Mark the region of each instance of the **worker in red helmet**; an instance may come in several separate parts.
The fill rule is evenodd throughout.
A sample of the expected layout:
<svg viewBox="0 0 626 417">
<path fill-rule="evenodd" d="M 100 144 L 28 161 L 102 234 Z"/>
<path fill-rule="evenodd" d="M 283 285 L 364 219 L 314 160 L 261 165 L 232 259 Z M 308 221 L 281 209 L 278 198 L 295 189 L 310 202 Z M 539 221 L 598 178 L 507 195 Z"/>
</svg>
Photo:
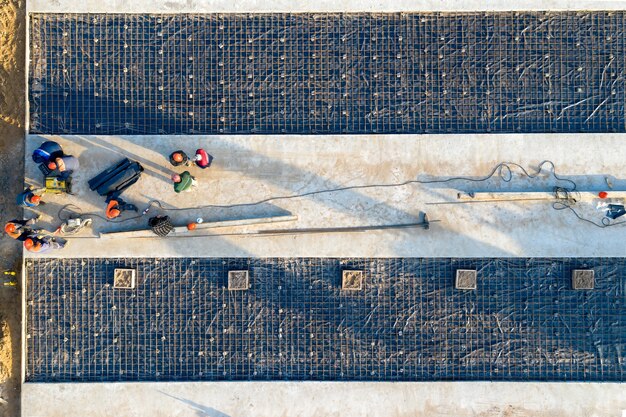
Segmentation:
<svg viewBox="0 0 626 417">
<path fill-rule="evenodd" d="M 196 150 L 196 153 L 194 159 L 194 163 L 199 167 L 203 169 L 210 167 L 213 160 L 213 156 L 212 156 L 205 151 L 205 150 L 200 148 Z"/>
<path fill-rule="evenodd" d="M 46 204 L 41 200 L 41 196 L 35 192 L 32 187 L 27 187 L 23 192 L 18 195 L 16 199 L 16 203 L 20 206 L 28 207 L 30 208 L 35 207 L 41 204 Z"/>
<path fill-rule="evenodd" d="M 172 165 L 177 167 L 182 165 L 189 166 L 190 163 L 187 155 L 184 151 L 180 150 L 179 150 L 172 152 L 169 157 L 169 160 Z"/>
<path fill-rule="evenodd" d="M 33 228 L 29 227 L 35 224 L 39 217 L 26 220 L 21 220 L 15 219 L 10 221 L 6 223 L 4 229 L 7 234 L 12 238 L 23 242 L 27 238 L 29 234 L 33 233 Z"/>
</svg>

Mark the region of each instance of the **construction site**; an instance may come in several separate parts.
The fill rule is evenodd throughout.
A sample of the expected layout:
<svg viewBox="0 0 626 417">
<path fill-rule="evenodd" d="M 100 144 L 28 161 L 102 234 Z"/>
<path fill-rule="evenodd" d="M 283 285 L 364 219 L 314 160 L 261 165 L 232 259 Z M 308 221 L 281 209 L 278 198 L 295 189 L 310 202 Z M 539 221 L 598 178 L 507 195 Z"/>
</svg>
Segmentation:
<svg viewBox="0 0 626 417">
<path fill-rule="evenodd" d="M 5 233 L 0 241 L 4 286 L 0 348 L 0 411 L 7 416 L 425 416 L 626 416 L 626 150 L 626 3 L 562 1 L 503 3 L 407 1 L 288 4 L 279 0 L 197 3 L 193 1 L 147 2 L 33 0 L 19 5 L 24 26 L 22 86 L 23 112 L 4 113 L 2 162 L 8 189 L 0 204 Z"/>
</svg>

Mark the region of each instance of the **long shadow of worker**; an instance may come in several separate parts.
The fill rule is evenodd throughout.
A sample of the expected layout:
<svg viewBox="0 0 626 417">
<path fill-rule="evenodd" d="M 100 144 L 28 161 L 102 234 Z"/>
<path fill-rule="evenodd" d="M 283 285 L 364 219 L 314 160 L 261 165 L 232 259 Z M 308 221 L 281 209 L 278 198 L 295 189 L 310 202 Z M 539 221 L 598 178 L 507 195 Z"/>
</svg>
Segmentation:
<svg viewBox="0 0 626 417">
<path fill-rule="evenodd" d="M 73 133 L 83 131 L 93 132 L 93 127 L 89 123 L 94 121 L 89 119 L 94 113 L 78 107 L 80 103 L 86 103 L 94 109 L 106 109 L 117 114 L 132 114 L 132 129 L 123 125 L 119 126 L 119 132 L 107 125 L 107 134 L 129 134 L 150 132 L 150 126 L 161 125 L 174 129 L 180 125 L 179 131 L 184 131 L 185 121 L 177 120 L 162 113 L 155 114 L 138 105 L 130 106 L 109 98 L 95 97 L 87 91 L 73 91 L 69 93 L 72 97 L 66 98 L 63 94 L 64 88 L 49 84 L 37 100 L 44 103 L 54 99 L 62 100 L 69 106 L 74 118 L 71 126 L 66 125 L 52 116 L 47 116 L 42 122 L 48 131 Z M 359 214 L 364 219 L 375 217 L 375 221 L 380 221 L 378 214 L 390 219 L 395 218 L 413 221 L 419 220 L 417 215 L 403 209 L 397 208 L 353 190 L 343 191 L 340 199 L 315 198 L 330 207 L 351 213 L 354 206 L 359 203 L 363 209 Z M 282 173 L 289 172 L 302 179 L 291 187 L 285 187 L 282 175 L 263 176 L 263 179 L 282 187 L 288 192 L 307 191 L 317 187 L 336 188 L 344 185 L 325 178 L 291 164 L 257 154 L 253 156 L 258 162 L 257 166 L 267 167 L 276 172 Z M 112 144 L 96 136 L 80 135 L 79 140 L 86 146 L 98 146 L 137 160 L 148 168 L 147 175 L 157 175 L 166 182 L 172 171 L 167 169 L 167 161 L 164 156 L 163 165 L 147 159 L 136 153 Z M 244 148 L 235 144 L 225 142 L 220 136 L 211 136 L 210 147 L 234 153 L 248 151 Z M 252 176 L 258 175 L 254 169 L 247 169 L 246 174 Z M 90 161 L 95 165 L 99 161 Z"/>
<path fill-rule="evenodd" d="M 268 211 L 275 215 L 281 210 L 296 211 L 292 205 L 280 205 L 288 199 L 282 198 L 304 193 L 300 199 L 307 199 L 326 207 L 331 211 L 346 214 L 350 217 L 350 225 L 369 225 L 420 222 L 423 211 L 423 202 L 407 197 L 409 204 L 389 203 L 388 193 L 381 189 L 346 189 L 330 192 L 324 190 L 340 189 L 353 184 L 358 186 L 369 182 L 366 177 L 357 182 L 348 180 L 340 183 L 300 165 L 257 153 L 245 145 L 231 138 L 211 137 L 210 142 L 211 148 L 224 155 L 225 162 L 220 168 L 229 171 L 235 171 L 264 183 L 268 182 L 279 190 L 274 192 L 279 198 L 267 203 L 251 206 L 230 207 L 230 200 L 223 209 L 211 207 L 203 210 L 201 202 L 198 208 L 189 208 L 172 205 L 166 200 L 162 202 L 166 214 L 178 217 L 184 214 L 187 221 L 201 216 L 207 221 L 219 219 L 232 219 L 243 216 L 260 217 L 268 215 Z M 415 231 L 394 231 L 395 235 L 399 238 L 394 245 L 405 247 L 398 254 L 406 255 L 407 242 L 415 242 Z M 129 148 L 148 147 L 151 142 L 145 138 L 129 139 L 129 147 L 115 146 L 115 152 L 119 152 L 121 156 L 127 156 L 125 150 Z M 107 150 L 109 145 L 104 139 L 80 136 L 77 140 L 86 146 L 96 141 L 97 145 Z M 206 137 L 187 137 L 189 146 L 206 146 Z M 405 194 L 411 195 L 419 186 L 405 184 Z M 161 195 L 150 194 L 151 187 L 142 195 L 149 200 Z M 168 163 L 164 156 L 162 165 L 150 161 L 162 172 L 167 170 L 161 166 Z M 483 242 L 490 254 L 495 255 L 493 246 Z M 315 219 L 300 217 L 304 223 L 315 223 Z M 233 205 L 250 203 L 250 201 L 233 201 Z M 167 138 L 154 145 L 166 146 Z M 506 255 L 506 251 L 498 250 L 496 255 Z M 252 162 L 244 164 L 236 161 L 244 159 Z M 254 200 L 261 200 L 269 196 L 263 195 Z M 136 151 L 128 156 L 133 157 L 141 152 Z M 343 225 L 339 224 L 328 224 L 329 227 Z M 155 149 L 150 148 L 151 155 L 155 153 Z M 420 255 L 413 252 L 411 256 Z M 430 193 L 437 193 L 434 189 Z"/>
<path fill-rule="evenodd" d="M 197 403 L 188 399 L 182 398 L 172 395 L 160 390 L 157 391 L 162 394 L 169 397 L 181 402 L 187 405 L 196 411 L 196 415 L 199 417 L 230 417 L 229 415 L 219 411 L 211 407 L 206 406 Z"/>
<path fill-rule="evenodd" d="M 114 154 L 118 157 L 113 160 L 107 161 L 101 158 L 92 158 L 89 162 L 92 168 L 104 170 L 111 163 L 124 158 L 129 158 L 139 162 L 147 169 L 143 172 L 148 175 L 152 175 L 169 183 L 171 172 L 164 164 L 161 164 L 131 151 L 120 147 L 110 142 L 103 140 L 96 136 L 73 135 L 64 138 L 86 148 L 99 148 L 105 152 L 110 154 Z M 47 140 L 42 137 L 41 142 Z M 83 159 L 82 164 L 86 163 Z"/>
</svg>

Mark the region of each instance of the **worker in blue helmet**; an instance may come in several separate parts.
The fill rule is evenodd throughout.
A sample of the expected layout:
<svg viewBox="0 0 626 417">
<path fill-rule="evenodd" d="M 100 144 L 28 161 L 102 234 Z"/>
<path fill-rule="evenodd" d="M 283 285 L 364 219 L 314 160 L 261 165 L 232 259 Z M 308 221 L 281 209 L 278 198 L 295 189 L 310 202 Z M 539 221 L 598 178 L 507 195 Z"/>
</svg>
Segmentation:
<svg viewBox="0 0 626 417">
<path fill-rule="evenodd" d="M 54 162 L 56 158 L 63 157 L 63 150 L 59 144 L 53 141 L 46 141 L 39 147 L 33 152 L 32 157 L 33 161 L 38 164 L 44 164 L 46 165 L 50 162 Z"/>
</svg>

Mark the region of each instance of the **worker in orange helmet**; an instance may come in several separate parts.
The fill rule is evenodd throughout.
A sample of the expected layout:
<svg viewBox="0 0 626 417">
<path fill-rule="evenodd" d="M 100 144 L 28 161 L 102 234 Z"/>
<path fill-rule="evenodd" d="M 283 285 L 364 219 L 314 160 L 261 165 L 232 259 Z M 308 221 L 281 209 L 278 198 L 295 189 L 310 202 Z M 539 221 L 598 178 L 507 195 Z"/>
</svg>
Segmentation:
<svg viewBox="0 0 626 417">
<path fill-rule="evenodd" d="M 26 220 L 21 220 L 15 219 L 10 221 L 6 223 L 4 229 L 7 234 L 12 238 L 23 242 L 29 235 L 29 234 L 33 233 L 33 229 L 28 226 L 34 225 L 39 218 L 39 215 L 38 217 Z"/>
<path fill-rule="evenodd" d="M 116 218 L 120 216 L 122 212 L 128 210 L 132 210 L 138 213 L 138 208 L 133 204 L 127 203 L 119 197 L 120 193 L 116 192 L 107 195 L 106 204 L 107 202 L 106 215 L 107 219 L 111 220 Z"/>
<path fill-rule="evenodd" d="M 72 173 L 79 168 L 79 162 L 77 158 L 71 155 L 64 155 L 60 157 L 56 157 L 53 161 L 48 162 L 48 168 L 52 171 L 57 171 L 61 174 L 60 177 L 62 179 L 69 177 Z"/>
<path fill-rule="evenodd" d="M 106 210 L 106 215 L 107 219 L 114 219 L 120 216 L 121 214 L 121 210 L 120 210 L 118 201 L 114 199 L 113 199 L 108 202 Z"/>
<path fill-rule="evenodd" d="M 67 243 L 58 241 L 56 239 L 48 237 L 41 237 L 33 233 L 25 239 L 23 244 L 25 249 L 30 252 L 37 253 L 43 253 L 49 250 L 60 249 L 64 248 Z"/>
<path fill-rule="evenodd" d="M 35 207 L 41 204 L 46 204 L 41 200 L 41 196 L 38 194 L 36 194 L 32 187 L 27 187 L 23 192 L 18 195 L 16 199 L 16 203 L 20 206 L 28 207 L 30 208 Z"/>
<path fill-rule="evenodd" d="M 177 150 L 170 154 L 169 159 L 170 163 L 174 166 L 179 166 L 183 165 L 188 166 L 190 165 L 189 159 L 185 152 L 181 150 Z"/>
</svg>

